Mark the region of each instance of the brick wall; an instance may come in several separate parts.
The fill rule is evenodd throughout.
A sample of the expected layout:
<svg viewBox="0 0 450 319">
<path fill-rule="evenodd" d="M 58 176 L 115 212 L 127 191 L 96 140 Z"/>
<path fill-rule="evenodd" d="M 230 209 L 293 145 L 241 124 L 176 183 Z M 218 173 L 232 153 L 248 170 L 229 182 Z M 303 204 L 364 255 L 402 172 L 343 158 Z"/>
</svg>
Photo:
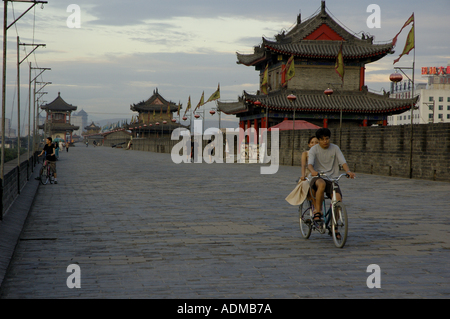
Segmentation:
<svg viewBox="0 0 450 319">
<path fill-rule="evenodd" d="M 410 178 L 410 147 L 411 129 L 410 125 L 402 125 L 402 126 L 342 128 L 342 150 L 351 169 L 356 172 L 371 174 L 403 177 Z M 412 178 L 450 182 L 450 123 L 441 124 L 414 125 L 413 140 L 413 165 Z M 295 131 L 294 142 L 294 165 L 301 166 L 301 153 L 307 149 L 308 137 L 314 135 L 315 131 L 311 130 Z M 285 165 L 291 165 L 292 159 L 292 131 L 280 131 L 280 164 Z M 339 144 L 339 129 L 330 129 L 332 134 L 332 143 Z"/>
</svg>

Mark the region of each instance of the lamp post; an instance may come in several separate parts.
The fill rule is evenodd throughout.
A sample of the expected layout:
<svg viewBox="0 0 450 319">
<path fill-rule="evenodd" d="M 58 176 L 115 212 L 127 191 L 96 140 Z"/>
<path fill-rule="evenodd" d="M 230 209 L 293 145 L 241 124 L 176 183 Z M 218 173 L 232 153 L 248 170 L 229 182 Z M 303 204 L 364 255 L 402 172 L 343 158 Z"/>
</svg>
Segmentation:
<svg viewBox="0 0 450 319">
<path fill-rule="evenodd" d="M 414 99 L 414 95 L 415 83 L 414 79 L 415 71 L 414 73 L 415 61 L 415 49 L 414 52 L 414 63 L 413 61 L 412 67 L 394 67 L 395 70 L 400 70 L 412 83 L 412 90 L 411 95 L 412 99 Z M 413 117 L 414 105 L 414 101 L 411 106 L 411 122 L 410 143 L 410 178 L 412 178 L 413 168 L 413 135 L 413 123 L 414 115 Z M 394 82 L 398 82 L 402 80 L 402 79 L 401 75 L 397 73 L 399 75 L 393 74 L 390 75 L 390 80 Z M 403 70 L 412 70 L 412 80 Z"/>
<path fill-rule="evenodd" d="M 343 116 L 342 103 L 340 103 L 340 117 L 339 134 L 339 146 L 341 149 L 342 145 L 342 120 Z M 327 88 L 324 92 L 325 95 L 327 96 L 331 96 L 334 92 L 334 90 L 330 88 Z M 333 85 L 333 83 L 328 83 L 329 85 Z"/>
<path fill-rule="evenodd" d="M 295 115 L 296 107 L 294 104 L 297 98 L 294 94 L 291 94 L 287 96 L 287 98 L 293 105 L 293 124 L 292 141 L 292 161 L 291 166 L 294 166 L 294 146 L 295 128 Z"/>
</svg>

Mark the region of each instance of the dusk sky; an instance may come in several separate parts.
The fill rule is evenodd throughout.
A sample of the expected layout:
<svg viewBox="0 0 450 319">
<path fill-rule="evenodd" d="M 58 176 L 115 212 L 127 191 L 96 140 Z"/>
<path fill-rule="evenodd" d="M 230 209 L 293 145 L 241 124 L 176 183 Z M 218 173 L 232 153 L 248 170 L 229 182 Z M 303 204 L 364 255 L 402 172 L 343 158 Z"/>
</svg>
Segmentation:
<svg viewBox="0 0 450 319">
<path fill-rule="evenodd" d="M 131 119 L 130 105 L 148 99 L 156 87 L 163 97 L 176 103 L 181 102 L 185 108 L 190 95 L 194 107 L 204 90 L 206 99 L 214 92 L 220 82 L 221 100 L 228 101 L 236 100 L 243 91 L 254 92 L 258 89 L 258 73 L 251 67 L 236 64 L 236 52 L 253 53 L 253 47 L 261 44 L 263 36 L 270 39 L 284 30 L 289 30 L 295 25 L 297 16 L 301 12 L 303 21 L 320 9 L 321 0 L 306 1 L 230 0 L 225 1 L 209 0 L 175 0 L 155 1 L 143 0 L 125 1 L 49 0 L 42 10 L 39 4 L 8 30 L 7 91 L 6 117 L 12 119 L 12 127 L 17 127 L 16 66 L 16 39 L 19 34 L 21 43 L 45 43 L 47 48 L 39 48 L 21 66 L 21 123 L 28 122 L 28 63 L 32 61 L 33 66 L 53 69 L 44 73 L 40 81 L 53 83 L 45 88 L 47 103 L 53 101 L 59 92 L 65 101 L 85 110 L 94 121 L 118 118 Z M 416 82 L 426 82 L 420 71 L 423 66 L 446 66 L 450 61 L 448 26 L 445 21 L 450 8 L 450 1 L 389 0 L 327 0 L 326 5 L 333 18 L 348 30 L 360 36 L 362 31 L 375 37 L 375 43 L 390 42 L 414 11 L 415 17 L 416 41 Z M 402 51 L 410 27 L 406 27 L 399 37 L 394 54 L 366 66 L 366 83 L 372 91 L 389 90 L 389 76 L 393 71 L 393 62 Z M 372 13 L 366 10 L 370 4 L 377 4 L 381 10 L 381 28 L 368 28 L 367 19 Z M 66 21 L 71 14 L 67 9 L 72 3 L 80 6 L 81 28 L 69 28 Z M 30 4 L 8 2 L 8 23 L 28 8 Z M 408 56 L 404 56 L 396 66 L 412 67 L 413 51 Z M 20 56 L 24 57 L 32 49 L 21 46 Z M 216 104 L 208 103 L 204 107 L 208 110 Z"/>
</svg>

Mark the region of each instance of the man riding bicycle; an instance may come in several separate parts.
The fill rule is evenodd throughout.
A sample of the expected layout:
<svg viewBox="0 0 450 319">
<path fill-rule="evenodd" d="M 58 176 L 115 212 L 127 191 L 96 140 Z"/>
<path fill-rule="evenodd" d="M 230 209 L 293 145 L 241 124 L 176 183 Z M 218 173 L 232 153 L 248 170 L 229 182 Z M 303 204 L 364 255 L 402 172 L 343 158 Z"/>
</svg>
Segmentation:
<svg viewBox="0 0 450 319">
<path fill-rule="evenodd" d="M 52 172 L 54 176 L 54 184 L 57 184 L 56 165 L 55 146 L 52 142 L 52 138 L 48 137 L 46 140 L 46 145 L 45 145 L 43 150 L 42 150 L 41 154 L 37 155 L 40 157 L 45 154 L 46 154 L 46 159 L 48 163 L 50 170 L 50 172 Z"/>
<path fill-rule="evenodd" d="M 327 128 L 322 128 L 316 131 L 316 136 L 320 143 L 311 148 L 309 152 L 308 163 L 308 167 L 311 173 L 310 176 L 311 177 L 310 186 L 316 193 L 316 204 L 314 215 L 314 221 L 321 222 L 323 217 L 322 206 L 325 192 L 330 199 L 333 195 L 332 184 L 325 176 L 318 176 L 320 172 L 325 174 L 333 178 L 337 178 L 339 175 L 339 166 L 340 164 L 352 180 L 356 175 L 350 171 L 349 167 L 346 162 L 345 158 L 340 149 L 337 145 L 330 143 L 331 131 Z M 342 194 L 339 187 L 336 192 L 337 201 L 342 201 Z"/>
</svg>

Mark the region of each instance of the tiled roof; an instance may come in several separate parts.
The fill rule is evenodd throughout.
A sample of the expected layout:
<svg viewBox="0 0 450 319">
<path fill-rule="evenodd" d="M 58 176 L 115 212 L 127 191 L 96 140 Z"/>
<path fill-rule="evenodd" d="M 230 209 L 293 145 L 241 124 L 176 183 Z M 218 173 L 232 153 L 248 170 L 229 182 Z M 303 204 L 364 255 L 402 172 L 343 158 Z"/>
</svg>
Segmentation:
<svg viewBox="0 0 450 319">
<path fill-rule="evenodd" d="M 147 100 L 141 102 L 137 104 L 130 105 L 130 110 L 137 112 L 145 112 L 154 111 L 159 112 L 162 108 L 164 113 L 167 112 L 168 105 L 170 105 L 170 112 L 174 112 L 178 110 L 178 105 L 172 101 L 168 101 L 159 94 L 158 89 L 153 91 L 153 95 Z"/>
<path fill-rule="evenodd" d="M 339 51 L 341 42 L 336 41 L 318 40 L 306 40 L 296 43 L 281 43 L 269 41 L 264 39 L 263 42 L 266 48 L 274 52 L 289 55 L 293 54 L 297 57 L 310 58 L 316 58 L 335 59 Z M 377 45 L 348 43 L 344 41 L 342 50 L 343 56 L 345 60 L 356 59 L 380 56 L 380 58 L 384 56 L 392 50 L 392 43 Z"/>
<path fill-rule="evenodd" d="M 413 103 L 417 103 L 418 97 L 414 99 L 398 99 L 390 98 L 387 94 L 383 95 L 372 93 L 365 91 L 350 91 L 336 92 L 330 96 L 325 95 L 323 91 L 287 90 L 270 91 L 269 95 L 255 95 L 244 92 L 243 100 L 232 103 L 218 103 L 220 110 L 227 114 L 235 114 L 247 111 L 250 105 L 257 101 L 263 104 L 259 107 L 282 111 L 292 111 L 294 107 L 298 112 L 314 112 L 319 113 L 340 112 L 341 108 L 344 113 L 363 113 L 398 114 L 410 109 Z M 290 102 L 286 97 L 292 93 L 298 98 L 293 102 Z"/>
<path fill-rule="evenodd" d="M 79 126 L 75 126 L 71 124 L 67 123 L 50 123 L 47 125 L 49 125 L 52 131 L 75 131 L 79 129 Z M 39 129 L 45 129 L 45 124 L 39 126 Z"/>
<path fill-rule="evenodd" d="M 380 44 L 373 44 L 373 37 L 363 35 L 358 37 L 346 30 L 331 17 L 326 10 L 323 2 L 322 8 L 318 14 L 303 22 L 299 21 L 289 32 L 278 34 L 275 41 L 270 41 L 263 37 L 261 47 L 254 47 L 254 53 L 250 54 L 243 54 L 237 53 L 238 64 L 243 64 L 248 66 L 255 65 L 268 59 L 270 55 L 268 52 L 273 52 L 277 54 L 292 55 L 301 58 L 335 59 L 339 51 L 340 45 L 343 42 L 343 55 L 345 60 L 351 60 L 365 58 L 370 58 L 374 61 L 383 57 L 392 51 L 393 47 L 392 42 Z M 317 31 L 319 36 L 322 33 L 321 28 L 325 28 L 335 35 L 335 39 L 326 40 L 320 37 L 309 37 Z"/>
<path fill-rule="evenodd" d="M 280 90 L 272 92 L 267 95 L 252 95 L 244 91 L 244 98 L 247 103 L 252 103 L 258 100 L 262 103 L 261 107 L 268 107 L 275 110 L 288 110 L 292 111 L 295 106 L 296 111 L 315 112 L 338 112 L 342 109 L 343 112 L 350 113 L 387 113 L 398 114 L 410 109 L 412 104 L 417 103 L 418 97 L 414 99 L 402 99 L 390 98 L 388 94 L 382 95 L 364 91 L 348 91 L 336 92 L 330 96 L 325 95 L 323 91 L 315 91 L 297 90 L 292 92 L 292 90 Z M 292 93 L 297 97 L 294 102 L 288 101 L 287 96 Z"/>
<path fill-rule="evenodd" d="M 47 110 L 54 111 L 73 111 L 77 110 L 77 107 L 67 103 L 61 98 L 60 93 L 58 93 L 58 97 L 53 101 L 51 103 L 47 104 L 41 106 L 41 109 L 44 110 L 49 111 Z"/>
</svg>

